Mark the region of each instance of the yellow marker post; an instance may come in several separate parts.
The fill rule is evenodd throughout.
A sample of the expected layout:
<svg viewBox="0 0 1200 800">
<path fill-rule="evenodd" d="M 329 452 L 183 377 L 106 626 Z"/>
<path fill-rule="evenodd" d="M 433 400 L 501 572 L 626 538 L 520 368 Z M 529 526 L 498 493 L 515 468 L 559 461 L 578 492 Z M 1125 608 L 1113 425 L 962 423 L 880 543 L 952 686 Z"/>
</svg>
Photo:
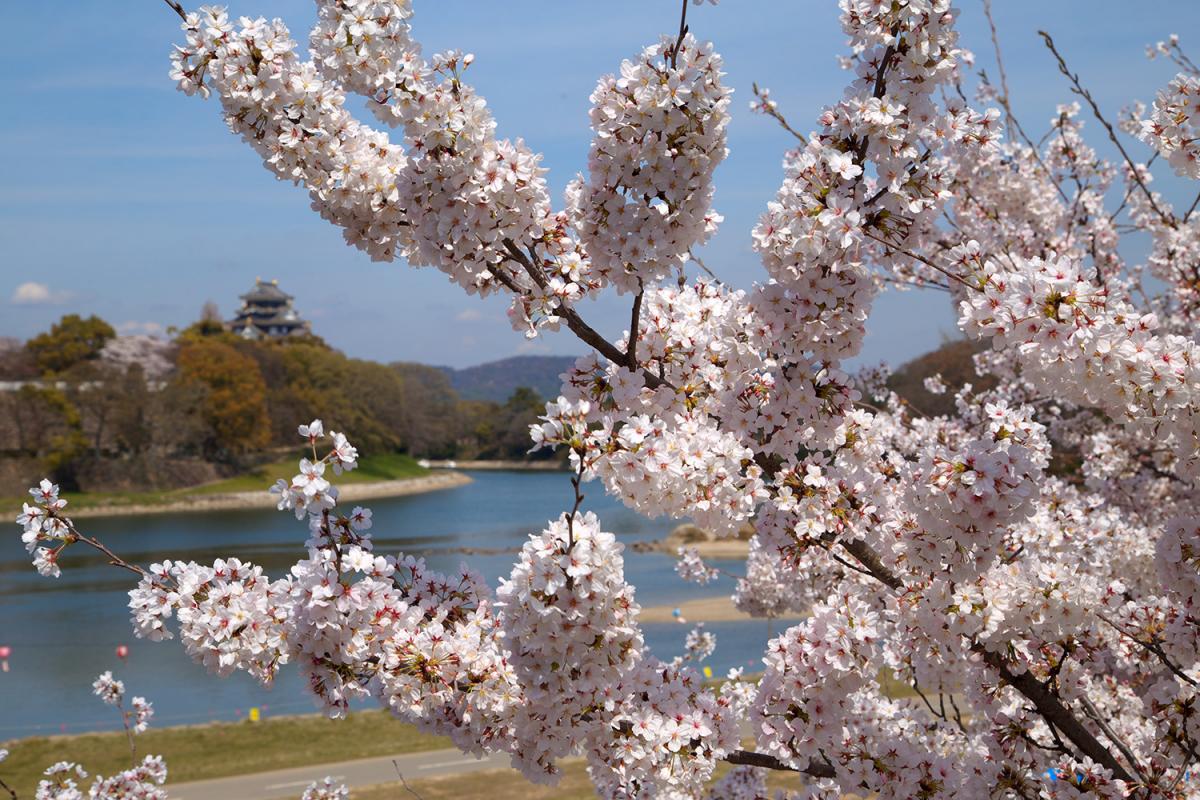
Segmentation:
<svg viewBox="0 0 1200 800">
<path fill-rule="evenodd" d="M 703 673 L 706 678 L 713 678 L 713 672 L 711 667 L 707 665 L 703 667 Z"/>
<path fill-rule="evenodd" d="M 259 722 L 261 718 L 260 711 L 259 707 L 251 707 L 249 711 L 249 722 Z"/>
</svg>

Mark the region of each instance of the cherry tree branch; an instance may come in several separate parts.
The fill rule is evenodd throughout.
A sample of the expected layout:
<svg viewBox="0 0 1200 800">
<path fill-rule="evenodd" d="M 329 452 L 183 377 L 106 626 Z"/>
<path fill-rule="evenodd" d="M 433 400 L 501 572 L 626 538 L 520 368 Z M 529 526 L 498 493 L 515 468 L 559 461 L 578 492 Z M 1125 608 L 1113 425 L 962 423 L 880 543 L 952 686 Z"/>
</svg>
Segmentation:
<svg viewBox="0 0 1200 800">
<path fill-rule="evenodd" d="M 1096 737 L 1080 723 L 1054 692 L 1028 672 L 1014 673 L 1003 656 L 986 649 L 979 643 L 973 643 L 970 650 L 976 654 L 1006 682 L 1029 700 L 1044 719 L 1059 730 L 1084 754 L 1097 763 L 1109 769 L 1119 778 L 1129 781 L 1135 780 L 1126 769 Z M 902 589 L 903 581 L 887 567 L 871 546 L 863 540 L 842 543 L 844 549 L 856 557 L 876 579 L 893 590 Z"/>
<path fill-rule="evenodd" d="M 753 94 L 759 99 L 759 107 L 764 114 L 772 117 L 789 133 L 803 144 L 807 144 L 807 138 L 792 127 L 778 109 L 775 103 L 771 102 L 760 88 L 756 81 L 752 85 Z"/>
<path fill-rule="evenodd" d="M 164 0 L 167 6 L 171 8 L 182 20 L 186 21 L 187 15 L 182 5 L 174 0 Z"/>
<path fill-rule="evenodd" d="M 836 771 L 832 764 L 827 763 L 811 762 L 807 767 L 800 769 L 789 765 L 774 757 L 767 754 L 741 750 L 730 753 L 723 759 L 730 764 L 757 767 L 775 770 L 796 772 L 818 778 L 836 778 Z"/>
<path fill-rule="evenodd" d="M 571 306 L 561 303 L 557 312 L 566 322 L 568 327 L 577 337 L 614 363 L 623 364 L 630 362 L 628 356 L 583 320 Z M 505 239 L 503 243 L 511 259 L 521 266 L 538 287 L 545 291 L 548 285 L 545 275 L 539 267 L 509 239 Z M 654 389 L 671 386 L 666 381 L 645 370 L 639 370 L 648 387 Z M 503 275 L 501 271 L 495 270 L 491 273 L 514 292 L 520 294 L 526 294 L 510 277 Z"/>
<path fill-rule="evenodd" d="M 1000 79 L 1001 97 L 1001 103 L 1005 111 L 1011 137 L 1018 126 L 1010 104 L 1010 94 L 996 25 L 993 17 L 991 0 L 983 0 L 983 8 L 989 28 Z"/>
<path fill-rule="evenodd" d="M 1059 70 L 1072 84 L 1072 92 L 1083 98 L 1091 108 L 1093 115 L 1105 129 L 1110 140 L 1116 146 L 1132 173 L 1132 177 L 1148 199 L 1149 204 L 1165 223 L 1172 228 L 1176 227 L 1176 220 L 1161 209 L 1148 187 L 1142 179 L 1135 163 L 1122 144 L 1113 126 L 1105 117 L 1090 92 L 1082 86 L 1078 74 L 1071 72 L 1063 57 L 1057 49 L 1052 38 L 1046 31 L 1038 30 L 1039 34 L 1043 39 L 1047 47 L 1056 58 Z"/>
<path fill-rule="evenodd" d="M 683 41 L 688 31 L 687 20 L 687 15 L 689 4 L 691 0 L 682 0 L 682 4 L 678 36 L 675 45 L 670 54 L 670 62 L 672 69 L 677 67 L 678 54 L 682 47 Z"/>
<path fill-rule="evenodd" d="M 640 321 L 644 292 L 644 288 L 639 278 L 639 291 L 635 297 L 631 314 L 630 332 L 626 352 L 626 365 L 632 372 L 637 370 L 636 350 L 640 331 Z"/>
<path fill-rule="evenodd" d="M 13 800 L 18 800 L 18 796 L 16 791 L 5 783 L 1 778 L 0 781 L 0 789 L 8 793 Z"/>
</svg>

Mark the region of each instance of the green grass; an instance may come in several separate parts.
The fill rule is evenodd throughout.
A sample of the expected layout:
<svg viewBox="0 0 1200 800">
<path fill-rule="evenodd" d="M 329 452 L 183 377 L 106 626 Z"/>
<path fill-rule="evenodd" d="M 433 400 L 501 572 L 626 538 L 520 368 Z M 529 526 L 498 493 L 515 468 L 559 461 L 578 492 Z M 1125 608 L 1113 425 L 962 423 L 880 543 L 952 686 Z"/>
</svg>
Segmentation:
<svg viewBox="0 0 1200 800">
<path fill-rule="evenodd" d="M 107 507 L 166 505 L 194 497 L 244 492 L 267 491 L 277 478 L 289 479 L 297 473 L 299 455 L 294 459 L 282 460 L 261 466 L 232 478 L 199 486 L 173 490 L 158 490 L 142 492 L 85 493 L 67 492 L 62 495 L 73 509 Z M 386 453 L 361 457 L 357 469 L 338 476 L 328 475 L 337 485 L 345 485 L 415 478 L 429 474 L 429 470 L 422 467 L 410 456 L 398 453 Z M 0 498 L 0 513 L 16 514 L 27 496 Z"/>
<path fill-rule="evenodd" d="M 222 723 L 150 730 L 137 737 L 138 755 L 161 754 L 167 761 L 170 784 L 364 758 L 448 748 L 452 746 L 448 739 L 420 734 L 413 726 L 398 722 L 380 710 L 353 713 L 343 720 L 331 720 L 319 715 L 283 717 L 257 722 Z M 130 766 L 130 753 L 124 732 L 22 739 L 5 745 L 10 749 L 10 757 L 0 764 L 0 777 L 22 797 L 30 798 L 44 769 L 59 760 L 76 761 L 91 775 L 110 775 Z"/>
<path fill-rule="evenodd" d="M 331 470 L 327 470 L 327 477 L 338 485 L 343 485 L 414 478 L 428 474 L 429 470 L 419 466 L 416 460 L 407 455 L 398 453 L 387 453 L 361 457 L 357 469 L 335 477 Z M 298 472 L 298 457 L 267 464 L 233 478 L 167 494 L 175 497 L 257 491 L 265 491 L 279 478 L 289 479 Z"/>
</svg>

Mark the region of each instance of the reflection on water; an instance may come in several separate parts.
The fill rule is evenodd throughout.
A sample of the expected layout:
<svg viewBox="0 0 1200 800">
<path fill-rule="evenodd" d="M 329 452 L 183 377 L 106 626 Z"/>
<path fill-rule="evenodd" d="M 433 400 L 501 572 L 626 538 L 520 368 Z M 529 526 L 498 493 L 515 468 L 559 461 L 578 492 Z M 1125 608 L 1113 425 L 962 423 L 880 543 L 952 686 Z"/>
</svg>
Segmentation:
<svg viewBox="0 0 1200 800">
<path fill-rule="evenodd" d="M 91 680 L 105 669 L 114 669 L 132 692 L 154 701 L 161 725 L 237 718 L 253 706 L 266 707 L 266 713 L 297 713 L 313 709 L 294 670 L 285 668 L 274 688 L 267 690 L 242 673 L 220 680 L 189 660 L 177 642 L 156 644 L 134 640 L 125 605 L 130 579 L 78 546 L 68 553 L 60 580 L 42 578 L 33 570 L 14 525 L 0 535 L 0 645 L 11 646 L 10 672 L 0 674 L 0 740 L 31 734 L 109 728 L 117 724 L 114 714 L 91 696 Z M 439 571 L 452 570 L 465 561 L 494 583 L 512 569 L 513 552 L 463 555 L 460 549 L 513 550 L 568 506 L 572 497 L 568 476 L 561 473 L 476 472 L 471 485 L 432 493 L 372 501 L 377 552 L 417 554 Z M 261 565 L 274 577 L 284 573 L 300 556 L 307 528 L 288 514 L 268 511 L 232 511 L 81 520 L 81 526 L 128 560 L 142 564 L 165 557 L 202 562 L 232 556 Z M 705 588 L 684 583 L 673 572 L 674 559 L 664 554 L 627 554 L 626 572 L 643 606 L 666 604 L 731 589 L 729 583 Z M 717 673 L 738 665 L 756 670 L 766 638 L 766 622 L 708 624 L 718 638 L 718 652 L 708 662 Z M 626 541 L 661 537 L 673 525 L 669 519 L 647 520 L 604 494 L 598 484 L 590 484 L 583 509 L 597 512 L 604 526 Z M 681 653 L 688 626 L 668 623 L 645 626 L 647 643 L 665 660 Z M 131 648 L 127 664 L 119 663 L 114 649 L 123 642 Z M 740 573 L 740 563 L 717 564 Z"/>
</svg>

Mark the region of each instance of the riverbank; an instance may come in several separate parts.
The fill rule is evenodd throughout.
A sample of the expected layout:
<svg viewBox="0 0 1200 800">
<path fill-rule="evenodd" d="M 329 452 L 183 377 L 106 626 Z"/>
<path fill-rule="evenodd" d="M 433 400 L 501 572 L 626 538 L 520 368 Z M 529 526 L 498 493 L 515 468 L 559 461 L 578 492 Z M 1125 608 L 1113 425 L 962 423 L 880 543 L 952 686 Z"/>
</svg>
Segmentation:
<svg viewBox="0 0 1200 800">
<path fill-rule="evenodd" d="M 691 624 L 702 622 L 708 623 L 745 621 L 766 622 L 761 618 L 756 618 L 738 610 L 729 595 L 724 595 L 686 601 L 671 605 L 661 605 L 642 608 L 638 620 L 643 623 L 684 622 Z M 798 621 L 804 618 L 801 614 L 790 614 L 776 619 L 786 621 Z M 679 617 L 674 616 L 676 609 L 680 612 Z"/>
<path fill-rule="evenodd" d="M 748 522 L 741 527 L 738 538 L 717 538 L 709 532 L 693 524 L 687 523 L 675 527 L 666 537 L 658 540 L 633 542 L 630 547 L 633 552 L 661 552 L 675 557 L 682 547 L 695 548 L 703 559 L 747 559 L 749 552 L 749 540 L 754 534 L 754 527 Z"/>
<path fill-rule="evenodd" d="M 67 514 L 74 519 L 166 513 L 185 513 L 232 510 L 274 509 L 278 498 L 265 490 L 185 495 L 165 498 L 148 503 L 122 503 L 68 506 Z M 470 476 L 457 472 L 442 472 L 431 475 L 404 479 L 347 484 L 339 487 L 339 499 L 343 502 L 395 497 L 424 493 L 459 487 L 473 482 Z"/>
</svg>

